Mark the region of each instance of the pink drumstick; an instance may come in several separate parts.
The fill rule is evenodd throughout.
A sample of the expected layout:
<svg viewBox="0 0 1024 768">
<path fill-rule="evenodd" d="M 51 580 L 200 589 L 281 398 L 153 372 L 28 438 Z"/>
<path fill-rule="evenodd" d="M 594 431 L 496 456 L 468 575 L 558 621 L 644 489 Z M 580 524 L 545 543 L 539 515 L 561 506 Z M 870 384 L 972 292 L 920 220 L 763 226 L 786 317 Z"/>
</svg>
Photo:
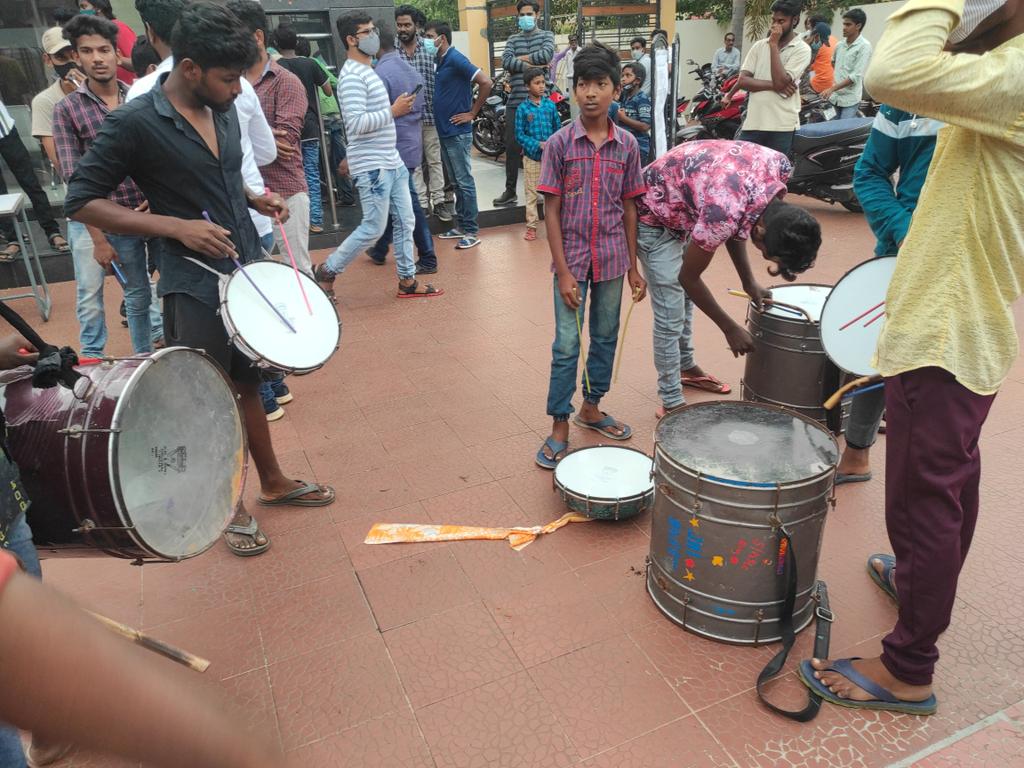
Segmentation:
<svg viewBox="0 0 1024 768">
<path fill-rule="evenodd" d="M 275 213 L 275 219 L 280 229 L 283 241 L 288 254 L 302 295 L 308 310 L 309 315 L 313 316 L 311 305 L 301 280 L 295 259 L 279 214 Z M 265 187 L 265 194 L 270 195 L 270 189 Z"/>
<path fill-rule="evenodd" d="M 863 325 L 863 327 L 866 328 L 881 318 L 885 316 L 885 312 L 884 310 Z"/>
<path fill-rule="evenodd" d="M 885 301 L 883 301 L 868 309 L 839 328 L 840 331 L 844 330 L 865 317 L 885 304 Z"/>
</svg>

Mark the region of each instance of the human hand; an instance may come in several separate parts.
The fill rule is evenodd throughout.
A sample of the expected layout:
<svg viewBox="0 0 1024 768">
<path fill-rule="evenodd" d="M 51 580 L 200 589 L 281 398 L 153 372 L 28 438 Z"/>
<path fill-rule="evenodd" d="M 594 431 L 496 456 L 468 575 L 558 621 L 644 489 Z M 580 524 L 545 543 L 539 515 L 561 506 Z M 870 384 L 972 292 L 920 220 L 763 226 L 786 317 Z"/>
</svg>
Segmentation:
<svg viewBox="0 0 1024 768">
<path fill-rule="evenodd" d="M 339 163 L 337 171 L 339 175 L 346 177 L 350 175 L 349 170 L 349 163 L 347 158 Z"/>
<path fill-rule="evenodd" d="M 80 87 L 87 79 L 86 75 L 79 69 L 77 67 L 70 69 L 64 79 L 76 87 Z"/>
<path fill-rule="evenodd" d="M 412 110 L 416 96 L 403 92 L 394 102 L 391 109 L 393 117 L 397 118 L 409 114 Z"/>
<path fill-rule="evenodd" d="M 136 212 L 142 213 L 146 213 L 150 212 L 150 205 L 148 200 L 144 200 L 140 205 L 133 209 Z"/>
<path fill-rule="evenodd" d="M 755 343 L 753 338 L 747 330 L 737 324 L 733 324 L 730 328 L 725 331 L 726 338 L 729 348 L 736 357 L 755 351 Z"/>
<path fill-rule="evenodd" d="M 189 249 L 214 259 L 237 258 L 237 254 L 233 243 L 230 238 L 230 231 L 211 222 L 200 219 L 180 219 L 176 229 L 176 238 Z"/>
<path fill-rule="evenodd" d="M 263 196 L 257 196 L 252 199 L 252 207 L 259 213 L 278 220 L 282 223 L 286 222 L 289 217 L 289 210 L 285 201 L 280 195 L 273 193 L 268 189 Z"/>
<path fill-rule="evenodd" d="M 298 149 L 287 140 L 287 132 L 283 129 L 272 129 L 279 158 L 289 159 L 298 153 Z"/>
<path fill-rule="evenodd" d="M 783 26 L 779 23 L 772 23 L 768 39 L 770 45 L 777 46 L 779 43 L 783 34 Z"/>
<path fill-rule="evenodd" d="M 743 285 L 743 289 L 748 295 L 751 301 L 758 310 L 762 310 L 763 306 L 764 300 L 771 298 L 771 290 L 764 288 L 756 282 Z"/>
<path fill-rule="evenodd" d="M 627 281 L 631 288 L 633 301 L 637 303 L 643 301 L 646 296 L 647 290 L 647 284 L 636 268 L 630 268 L 627 273 Z"/>
<path fill-rule="evenodd" d="M 581 300 L 578 283 L 572 274 L 567 271 L 558 275 L 558 281 L 559 293 L 562 299 L 569 308 L 575 310 L 579 308 Z"/>
<path fill-rule="evenodd" d="M 101 242 L 94 242 L 93 256 L 95 260 L 105 271 L 109 269 L 112 262 L 116 260 L 117 256 L 115 251 L 106 239 L 102 238 Z"/>
<path fill-rule="evenodd" d="M 34 363 L 38 358 L 37 350 L 20 335 L 14 334 L 0 339 L 0 370 L 7 370 Z"/>
<path fill-rule="evenodd" d="M 834 92 L 834 87 L 829 87 L 820 93 L 821 99 L 825 101 L 829 101 Z"/>
<path fill-rule="evenodd" d="M 455 125 L 461 125 L 473 123 L 475 117 L 472 112 L 464 112 L 462 113 L 457 113 L 451 117 L 450 122 Z"/>
<path fill-rule="evenodd" d="M 787 84 L 779 93 L 782 97 L 787 98 L 791 97 L 795 93 L 797 92 L 798 88 L 797 84 L 790 80 Z"/>
</svg>

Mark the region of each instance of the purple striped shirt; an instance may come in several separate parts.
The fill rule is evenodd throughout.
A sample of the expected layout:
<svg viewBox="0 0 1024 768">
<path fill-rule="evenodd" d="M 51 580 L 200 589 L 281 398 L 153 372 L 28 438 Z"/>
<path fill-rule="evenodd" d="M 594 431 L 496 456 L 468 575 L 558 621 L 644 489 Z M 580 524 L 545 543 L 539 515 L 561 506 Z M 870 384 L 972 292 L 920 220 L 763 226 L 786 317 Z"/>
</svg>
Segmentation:
<svg viewBox="0 0 1024 768">
<path fill-rule="evenodd" d="M 641 171 L 640 154 L 635 137 L 610 121 L 608 139 L 596 150 L 578 118 L 547 139 L 544 150 L 538 192 L 561 197 L 561 223 L 564 253 L 569 270 L 578 281 L 586 280 L 589 273 L 594 283 L 616 279 L 628 272 L 630 261 L 625 232 L 623 200 L 644 195 L 646 188 Z"/>
</svg>

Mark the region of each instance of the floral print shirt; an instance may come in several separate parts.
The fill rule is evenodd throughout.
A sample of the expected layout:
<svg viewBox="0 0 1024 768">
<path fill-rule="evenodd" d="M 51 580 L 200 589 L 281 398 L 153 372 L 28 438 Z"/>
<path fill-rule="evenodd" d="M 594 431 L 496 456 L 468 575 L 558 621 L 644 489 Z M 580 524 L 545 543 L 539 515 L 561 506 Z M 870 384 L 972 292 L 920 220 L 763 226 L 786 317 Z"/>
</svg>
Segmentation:
<svg viewBox="0 0 1024 768">
<path fill-rule="evenodd" d="M 701 248 L 712 253 L 729 239 L 748 240 L 752 228 L 767 206 L 785 187 L 793 167 L 786 156 L 774 150 L 747 142 L 714 140 L 688 142 L 677 146 L 643 170 L 647 191 L 637 202 L 639 221 L 649 226 L 666 228 L 681 240 L 688 237 Z"/>
</svg>

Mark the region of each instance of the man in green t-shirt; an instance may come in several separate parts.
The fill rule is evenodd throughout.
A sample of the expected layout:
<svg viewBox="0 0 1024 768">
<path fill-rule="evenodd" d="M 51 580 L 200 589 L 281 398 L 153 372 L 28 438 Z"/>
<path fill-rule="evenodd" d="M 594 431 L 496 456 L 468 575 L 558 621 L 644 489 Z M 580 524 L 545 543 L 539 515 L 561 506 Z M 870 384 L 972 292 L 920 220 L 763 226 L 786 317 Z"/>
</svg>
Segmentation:
<svg viewBox="0 0 1024 768">
<path fill-rule="evenodd" d="M 300 37 L 296 44 L 296 54 L 309 57 L 321 67 L 326 74 L 332 90 L 332 96 L 319 91 L 320 111 L 325 130 L 329 137 L 329 154 L 332 172 L 338 197 L 337 202 L 343 206 L 355 206 L 355 193 L 350 176 L 339 173 L 338 167 L 347 157 L 345 144 L 344 127 L 337 98 L 337 77 L 328 67 L 319 52 L 314 56 L 310 56 L 310 45 L 308 39 Z"/>
</svg>

